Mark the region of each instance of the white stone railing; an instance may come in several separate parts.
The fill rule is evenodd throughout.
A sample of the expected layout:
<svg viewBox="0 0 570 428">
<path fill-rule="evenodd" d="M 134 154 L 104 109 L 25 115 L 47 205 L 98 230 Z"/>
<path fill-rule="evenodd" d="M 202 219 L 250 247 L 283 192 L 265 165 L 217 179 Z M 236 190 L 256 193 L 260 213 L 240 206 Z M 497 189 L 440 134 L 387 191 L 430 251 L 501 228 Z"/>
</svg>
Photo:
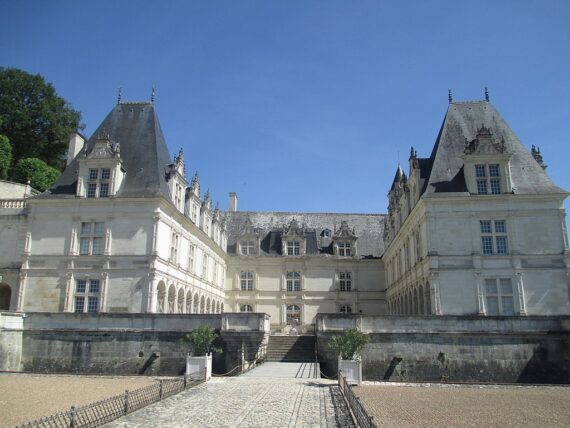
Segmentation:
<svg viewBox="0 0 570 428">
<path fill-rule="evenodd" d="M 25 199 L 0 199 L 0 208 L 25 208 L 26 204 L 26 203 Z"/>
</svg>

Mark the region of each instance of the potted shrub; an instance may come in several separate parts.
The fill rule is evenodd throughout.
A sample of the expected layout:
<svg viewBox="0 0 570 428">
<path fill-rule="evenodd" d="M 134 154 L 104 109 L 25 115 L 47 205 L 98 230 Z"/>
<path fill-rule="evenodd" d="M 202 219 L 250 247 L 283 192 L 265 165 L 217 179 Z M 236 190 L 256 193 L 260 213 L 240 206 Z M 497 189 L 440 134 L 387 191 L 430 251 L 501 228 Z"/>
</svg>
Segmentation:
<svg viewBox="0 0 570 428">
<path fill-rule="evenodd" d="M 338 369 L 342 371 L 345 378 L 350 382 L 359 384 L 362 380 L 362 373 L 361 352 L 369 340 L 368 336 L 354 328 L 345 331 L 342 335 L 333 336 L 329 342 L 329 346 L 336 354 L 338 358 Z"/>
<path fill-rule="evenodd" d="M 187 354 L 186 369 L 186 374 L 196 376 L 196 373 L 200 373 L 199 378 L 205 373 L 206 380 L 211 379 L 212 367 L 212 360 L 211 351 L 222 353 L 221 348 L 214 347 L 213 343 L 218 336 L 211 327 L 201 326 L 192 330 L 191 333 L 187 334 L 181 339 L 182 343 L 188 346 L 191 352 Z"/>
</svg>

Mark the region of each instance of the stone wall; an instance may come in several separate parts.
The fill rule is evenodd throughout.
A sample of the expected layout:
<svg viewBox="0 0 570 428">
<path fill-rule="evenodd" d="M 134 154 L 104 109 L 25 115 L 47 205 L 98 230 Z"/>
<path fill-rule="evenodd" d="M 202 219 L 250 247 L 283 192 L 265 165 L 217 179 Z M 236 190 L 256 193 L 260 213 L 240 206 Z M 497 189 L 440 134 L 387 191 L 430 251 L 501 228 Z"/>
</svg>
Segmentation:
<svg viewBox="0 0 570 428">
<path fill-rule="evenodd" d="M 319 356 L 324 372 L 330 375 L 337 371 L 336 358 L 327 345 L 330 338 L 348 328 L 357 328 L 368 335 L 370 339 L 362 355 L 364 380 L 418 381 L 501 382 L 524 383 L 570 383 L 570 316 L 529 317 L 479 317 L 471 316 L 406 317 L 386 316 L 382 317 L 346 316 L 335 314 L 320 314 L 317 321 Z"/>
<path fill-rule="evenodd" d="M 86 314 L 64 313 L 26 313 L 23 324 L 20 370 L 29 372 L 164 375 L 184 374 L 186 349 L 179 340 L 197 326 L 210 326 L 220 333 L 217 343 L 223 350 L 222 354 L 214 355 L 213 364 L 214 373 L 224 373 L 241 364 L 241 342 L 248 349 L 259 348 L 264 341 L 269 330 L 269 318 L 264 314 L 217 314 L 203 315 L 173 314 Z"/>
<path fill-rule="evenodd" d="M 18 371 L 20 366 L 22 347 L 23 326 L 24 316 L 23 314 L 0 312 L 0 371 Z"/>
</svg>

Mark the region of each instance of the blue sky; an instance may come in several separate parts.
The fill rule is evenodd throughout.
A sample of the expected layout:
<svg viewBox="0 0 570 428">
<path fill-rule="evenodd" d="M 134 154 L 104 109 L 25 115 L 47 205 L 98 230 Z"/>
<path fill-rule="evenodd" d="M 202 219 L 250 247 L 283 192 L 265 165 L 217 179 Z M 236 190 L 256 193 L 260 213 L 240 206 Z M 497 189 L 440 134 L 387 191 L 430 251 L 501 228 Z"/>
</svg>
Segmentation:
<svg viewBox="0 0 570 428">
<path fill-rule="evenodd" d="M 570 1 L 290 1 L 1 1 L 0 9 L 4 18 L 0 31 L 0 65 L 42 74 L 82 114 L 88 137 L 116 103 L 117 89 L 123 87 L 123 100 L 147 100 L 155 84 L 157 110 L 171 154 L 183 146 L 189 175 L 198 169 L 203 190 L 207 187 L 225 209 L 228 191 L 238 192 L 240 210 L 355 212 L 386 213 L 388 189 L 399 159 L 406 169 L 410 144 L 416 148 L 420 157 L 429 156 L 447 107 L 447 90 L 452 88 L 454 100 L 483 99 L 483 88 L 488 85 L 492 101 L 526 146 L 540 145 L 551 178 L 560 186 L 570 189 L 567 147 L 570 137 Z"/>
</svg>

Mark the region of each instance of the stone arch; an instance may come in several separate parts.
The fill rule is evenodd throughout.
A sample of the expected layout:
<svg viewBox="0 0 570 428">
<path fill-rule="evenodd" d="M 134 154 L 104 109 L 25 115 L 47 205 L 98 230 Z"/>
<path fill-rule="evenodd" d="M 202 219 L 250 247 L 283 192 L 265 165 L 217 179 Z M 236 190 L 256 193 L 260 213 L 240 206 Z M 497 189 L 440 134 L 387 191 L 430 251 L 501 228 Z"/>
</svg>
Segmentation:
<svg viewBox="0 0 570 428">
<path fill-rule="evenodd" d="M 214 309 L 214 313 L 219 313 L 219 301 L 215 301 Z"/>
<path fill-rule="evenodd" d="M 224 304 L 222 301 L 221 306 L 221 313 L 224 313 Z"/>
<path fill-rule="evenodd" d="M 206 301 L 206 313 L 212 313 L 211 306 L 211 299 L 208 297 Z"/>
<path fill-rule="evenodd" d="M 200 299 L 200 314 L 204 314 L 205 312 L 205 302 L 206 304 L 205 296 L 202 295 Z"/>
<path fill-rule="evenodd" d="M 193 313 L 195 314 L 199 314 L 200 306 L 200 297 L 197 291 L 194 295 L 193 300 Z"/>
<path fill-rule="evenodd" d="M 184 291 L 182 287 L 178 290 L 177 297 L 177 303 L 176 312 L 179 313 L 184 313 L 185 306 L 184 301 Z"/>
<path fill-rule="evenodd" d="M 0 310 L 10 311 L 10 303 L 11 299 L 12 291 L 11 287 L 8 284 L 4 283 L 0 283 Z"/>
<path fill-rule="evenodd" d="M 193 312 L 193 302 L 192 291 L 190 290 L 188 290 L 186 294 L 185 310 L 186 311 L 184 312 L 189 314 Z"/>
<path fill-rule="evenodd" d="M 174 285 L 172 283 L 168 289 L 167 298 L 167 302 L 168 306 L 167 313 L 173 313 L 175 312 L 176 304 L 176 289 Z"/>
<path fill-rule="evenodd" d="M 158 283 L 157 290 L 157 295 L 156 312 L 161 313 L 166 313 L 167 311 L 167 293 L 166 286 L 163 280 Z"/>
</svg>

